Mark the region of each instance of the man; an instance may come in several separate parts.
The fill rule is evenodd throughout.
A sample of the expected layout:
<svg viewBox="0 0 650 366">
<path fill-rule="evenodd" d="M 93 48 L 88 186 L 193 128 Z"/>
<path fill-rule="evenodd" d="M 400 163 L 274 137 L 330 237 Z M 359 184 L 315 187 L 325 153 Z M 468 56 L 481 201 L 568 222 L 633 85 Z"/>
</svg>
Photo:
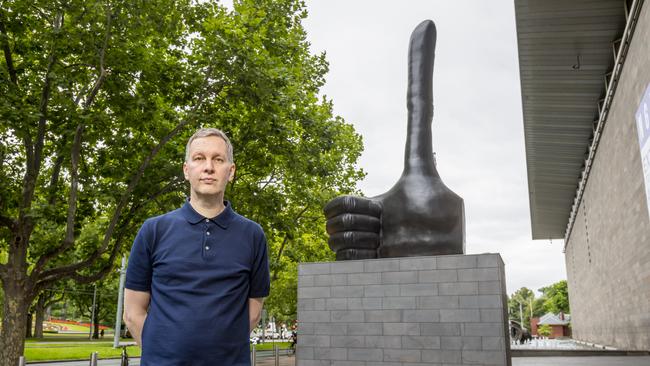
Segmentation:
<svg viewBox="0 0 650 366">
<path fill-rule="evenodd" d="M 224 197 L 226 185 L 234 177 L 233 149 L 227 136 L 221 130 L 209 128 L 198 130 L 188 141 L 183 169 L 185 178 L 190 183 L 190 197 L 183 207 L 163 215 L 146 220 L 136 237 L 131 252 L 126 278 L 124 319 L 134 338 L 142 348 L 141 366 L 214 366 L 250 365 L 249 334 L 259 321 L 264 297 L 269 295 L 269 270 L 265 235 L 259 225 L 235 213 Z"/>
</svg>

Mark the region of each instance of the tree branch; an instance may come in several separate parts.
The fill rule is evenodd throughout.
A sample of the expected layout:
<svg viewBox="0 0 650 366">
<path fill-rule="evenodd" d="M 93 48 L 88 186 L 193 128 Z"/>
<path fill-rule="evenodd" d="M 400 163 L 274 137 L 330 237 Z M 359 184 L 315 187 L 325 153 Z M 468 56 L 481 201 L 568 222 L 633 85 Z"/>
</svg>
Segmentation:
<svg viewBox="0 0 650 366">
<path fill-rule="evenodd" d="M 74 100 L 74 104 L 77 106 L 78 106 L 80 102 L 82 97 L 86 92 L 87 88 L 88 90 L 89 85 L 84 85 L 77 95 Z M 74 95 L 74 91 L 71 91 L 71 95 L 73 96 Z"/>
<path fill-rule="evenodd" d="M 0 14 L 0 38 L 2 41 L 2 47 L 4 54 L 7 67 L 11 82 L 17 87 L 18 85 L 17 74 L 13 64 L 13 61 L 10 47 L 8 34 L 7 34 L 4 22 L 4 10 Z"/>
<path fill-rule="evenodd" d="M 84 109 L 88 109 L 94 100 L 104 81 L 107 75 L 107 72 L 105 66 L 105 56 L 109 38 L 110 38 L 110 31 L 112 16 L 111 10 L 107 10 L 106 17 L 106 29 L 104 37 L 104 41 L 102 47 L 99 51 L 99 75 L 95 83 L 90 92 L 87 96 L 84 102 Z"/>
<path fill-rule="evenodd" d="M 275 169 L 274 169 L 271 174 L 269 178 L 265 183 L 264 186 L 261 187 L 260 190 L 264 190 L 270 183 L 274 183 L 278 181 L 274 179 L 274 178 L 276 171 Z M 262 183 L 261 181 L 260 183 Z"/>
<path fill-rule="evenodd" d="M 273 272 L 272 279 L 273 280 L 277 279 L 277 277 L 279 270 L 279 265 L 282 254 L 285 247 L 286 243 L 288 243 L 289 238 L 289 234 L 287 232 L 278 252 L 277 258 L 276 259 L 276 263 L 278 263 Z M 309 206 L 307 204 L 296 217 L 293 221 L 297 223 L 298 221 L 302 216 L 307 211 Z"/>
<path fill-rule="evenodd" d="M 30 277 L 36 280 L 50 260 L 72 247 L 75 241 L 74 234 L 74 227 L 77 204 L 78 186 L 78 178 L 79 162 L 81 150 L 81 143 L 84 127 L 83 123 L 79 123 L 76 129 L 71 154 L 71 184 L 68 202 L 68 208 L 66 224 L 66 236 L 61 244 L 39 257 Z M 101 87 L 105 79 L 107 74 L 104 66 L 105 62 L 105 52 L 110 36 L 110 29 L 112 16 L 110 11 L 107 11 L 106 20 L 106 27 L 102 49 L 100 51 L 99 63 L 100 65 L 100 73 L 91 92 L 87 97 L 84 103 L 84 110 L 88 109 L 92 103 L 98 91 Z M 53 172 L 53 180 L 55 172 L 58 179 L 58 171 Z"/>
<path fill-rule="evenodd" d="M 95 278 L 76 274 L 77 270 L 85 268 L 93 263 L 86 260 L 69 266 L 56 268 L 42 273 L 41 277 L 49 284 L 65 277 L 69 277 L 76 280 L 81 283 L 93 282 L 95 280 L 84 280 L 87 278 Z M 175 182 L 172 182 L 157 192 L 150 196 L 144 201 L 136 205 L 133 204 L 126 216 L 131 217 L 134 215 L 148 203 L 155 200 L 158 197 L 173 190 Z M 117 238 L 122 238 L 126 232 L 132 231 L 131 229 L 127 229 L 123 226 L 121 226 L 118 231 Z M 121 247 L 121 241 L 113 247 L 113 252 L 119 251 L 119 247 Z M 100 279 L 104 276 L 100 276 L 95 279 Z M 102 272 L 104 275 L 108 272 Z M 84 279 L 83 281 L 77 279 Z M 127 222 L 130 220 L 124 220 Z"/>
<path fill-rule="evenodd" d="M 118 222 L 122 217 L 122 215 L 134 190 L 139 183 L 143 176 L 144 172 L 163 147 L 174 137 L 180 133 L 189 123 L 193 121 L 192 117 L 203 103 L 208 93 L 207 83 L 208 85 L 213 68 L 208 67 L 204 81 L 205 85 L 204 92 L 200 94 L 194 107 L 188 112 L 188 116 L 180 122 L 151 150 L 149 154 L 142 162 L 137 171 L 133 175 L 125 191 L 120 198 L 104 236 L 101 246 L 99 247 L 84 260 L 70 265 L 54 268 L 40 272 L 33 271 L 31 277 L 35 282 L 37 287 L 41 288 L 65 277 L 69 277 L 80 283 L 87 283 L 100 279 L 108 273 L 112 267 L 116 255 L 121 247 L 123 234 L 118 231 L 116 236 L 114 245 L 111 251 L 110 259 L 107 263 L 101 270 L 94 274 L 89 276 L 84 276 L 77 273 L 78 270 L 91 266 L 101 255 L 105 253 L 116 230 Z"/>
<path fill-rule="evenodd" d="M 56 159 L 53 167 L 52 174 L 49 185 L 49 194 L 48 203 L 53 206 L 56 202 L 56 186 L 58 182 L 60 174 L 61 167 L 64 160 L 63 154 L 59 152 Z"/>
<path fill-rule="evenodd" d="M 34 162 L 33 166 L 34 172 L 34 177 L 36 178 L 40 169 L 42 151 L 44 146 L 45 130 L 46 125 L 48 108 L 51 92 L 51 73 L 54 65 L 57 59 L 55 53 L 55 45 L 52 44 L 48 58 L 48 64 L 41 96 L 39 111 L 40 116 L 38 124 L 36 143 L 34 151 Z M 63 23 L 63 18 L 64 16 L 62 12 L 58 12 L 54 24 L 54 29 L 55 33 L 59 32 Z"/>
<path fill-rule="evenodd" d="M 274 269 L 273 272 L 271 279 L 272 282 L 276 280 L 279 270 L 279 266 L 280 258 L 284 249 L 285 246 L 289 239 L 289 237 L 288 233 L 285 233 L 285 236 L 278 252 L 278 255 L 276 261 L 277 264 Z"/>
<path fill-rule="evenodd" d="M 68 208 L 66 224 L 66 235 L 62 243 L 57 247 L 40 256 L 32 272 L 32 276 L 37 276 L 44 269 L 46 264 L 53 258 L 64 252 L 71 247 L 75 243 L 74 232 L 75 217 L 77 206 L 78 184 L 78 171 L 81 148 L 81 143 L 84 126 L 80 122 L 76 129 L 72 148 L 71 159 L 71 184 L 68 202 Z"/>
<path fill-rule="evenodd" d="M 50 300 L 45 302 L 44 307 L 45 308 L 49 307 L 50 306 L 63 300 L 65 296 L 65 289 L 60 295 L 60 296 L 55 298 L 51 298 Z"/>
<path fill-rule="evenodd" d="M 66 235 L 64 241 L 65 245 L 71 246 L 74 242 L 74 224 L 77 205 L 78 184 L 79 178 L 78 172 L 81 149 L 81 143 L 84 127 L 83 123 L 79 123 L 76 130 L 71 155 L 71 184 L 68 202 L 68 209 L 66 225 Z"/>
<path fill-rule="evenodd" d="M 203 103 L 207 94 L 207 90 L 200 95 L 195 105 L 184 120 L 179 123 L 151 150 L 149 154 L 142 162 L 137 171 L 132 177 L 126 190 L 122 195 L 118 204 L 115 210 L 105 234 L 102 246 L 91 255 L 87 262 L 89 264 L 93 262 L 97 258 L 105 251 L 108 246 L 110 239 L 121 216 L 123 211 L 126 206 L 131 195 L 143 176 L 144 172 L 163 147 L 174 137 L 180 133 L 193 119 L 191 117 Z M 204 83 L 208 83 L 213 69 L 210 66 L 206 72 Z"/>
<path fill-rule="evenodd" d="M 46 70 L 44 84 L 42 89 L 39 110 L 40 117 L 38 122 L 36 139 L 34 147 L 28 132 L 25 133 L 24 142 L 27 151 L 26 162 L 27 167 L 24 178 L 23 199 L 20 209 L 19 220 L 22 220 L 31 206 L 42 160 L 42 151 L 44 146 L 45 130 L 47 118 L 48 105 L 50 101 L 52 68 L 56 61 L 55 50 L 54 44 L 52 44 L 48 58 L 48 65 Z M 59 31 L 63 22 L 63 13 L 58 11 L 54 24 L 55 32 Z"/>
<path fill-rule="evenodd" d="M 59 61 L 60 64 L 63 69 L 67 69 L 76 67 L 81 66 L 89 68 L 96 68 L 96 65 L 92 64 L 84 63 L 77 63 L 67 64 L 63 62 Z"/>
<path fill-rule="evenodd" d="M 176 185 L 183 182 L 177 177 L 174 177 L 174 179 L 161 189 L 148 197 L 143 201 L 138 204 L 133 206 L 135 212 L 137 211 L 149 203 L 155 200 L 160 196 L 166 193 L 173 191 L 176 187 Z"/>
<path fill-rule="evenodd" d="M 5 216 L 0 216 L 0 226 L 4 226 L 10 229 L 10 230 L 14 230 L 16 224 L 15 220 Z"/>
<path fill-rule="evenodd" d="M 113 247 L 108 260 L 98 272 L 88 276 L 81 275 L 76 272 L 81 269 L 87 268 L 87 260 L 66 266 L 59 267 L 42 272 L 39 277 L 38 281 L 34 287 L 36 292 L 64 278 L 70 278 L 79 283 L 88 283 L 96 281 L 104 277 L 112 269 L 113 264 L 121 246 L 124 235 L 124 232 L 120 232 L 115 239 L 115 244 Z"/>
</svg>

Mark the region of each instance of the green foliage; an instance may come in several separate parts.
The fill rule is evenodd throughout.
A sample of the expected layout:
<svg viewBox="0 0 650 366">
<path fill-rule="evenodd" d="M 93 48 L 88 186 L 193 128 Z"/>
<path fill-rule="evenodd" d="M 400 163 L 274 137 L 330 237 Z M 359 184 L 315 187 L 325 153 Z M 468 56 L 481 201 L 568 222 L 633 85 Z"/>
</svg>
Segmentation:
<svg viewBox="0 0 650 366">
<path fill-rule="evenodd" d="M 562 312 L 566 314 L 570 314 L 568 295 L 567 281 L 563 280 L 549 286 L 539 289 L 543 296 L 536 298 L 534 292 L 527 288 L 523 287 L 511 295 L 508 300 L 509 319 L 520 323 L 521 314 L 523 314 L 524 324 L 530 330 L 531 311 L 533 317 L 540 317 L 549 312 L 555 314 Z M 520 303 L 522 312 L 520 312 Z"/>
<path fill-rule="evenodd" d="M 543 294 L 544 301 L 543 305 L 545 312 L 550 312 L 556 314 L 562 312 L 566 314 L 570 314 L 570 309 L 568 293 L 568 286 L 566 280 L 562 280 L 547 287 L 544 287 L 538 290 Z"/>
<path fill-rule="evenodd" d="M 118 291 L 119 281 L 119 272 L 112 272 L 103 279 L 91 285 L 83 285 L 71 282 L 68 289 L 71 303 L 78 311 L 79 320 L 86 322 L 90 322 L 93 314 L 93 296 L 94 298 L 95 307 L 94 320 L 91 322 L 96 325 L 93 330 L 93 338 L 98 338 L 98 324 L 114 324 L 117 310 Z M 95 296 L 95 287 L 97 290 Z"/>
<path fill-rule="evenodd" d="M 533 306 L 537 305 L 533 291 L 525 287 L 522 287 L 510 296 L 508 300 L 508 311 L 510 319 L 520 323 L 523 315 L 523 326 L 530 330 L 531 308 L 534 316 L 537 309 Z"/>
<path fill-rule="evenodd" d="M 542 324 L 544 325 L 539 326 L 537 330 L 538 334 L 541 336 L 546 337 L 550 336 L 552 332 L 552 328 L 551 326 L 547 324 Z"/>
<path fill-rule="evenodd" d="M 285 245 L 284 253 L 277 262 L 278 254 L 272 255 L 272 275 L 274 278 L 272 282 L 270 295 L 265 301 L 265 306 L 269 313 L 275 317 L 276 321 L 280 323 L 291 324 L 295 323 L 297 312 L 297 264 L 301 262 L 322 262 L 334 260 L 334 253 L 329 248 L 326 243 L 326 235 L 322 233 L 322 229 L 313 228 L 313 233 L 308 233 L 302 234 L 299 238 L 288 240 Z M 321 214 L 318 220 L 314 221 L 325 225 L 320 220 Z M 320 214 L 320 212 L 315 212 L 315 214 Z"/>
<path fill-rule="evenodd" d="M 6 0 L 0 9 L 0 43 L 5 60 L 0 65 L 0 232 L 0 270 L 15 277 L 3 276 L 3 289 L 12 281 L 31 284 L 11 294 L 29 305 L 39 292 L 68 277 L 85 284 L 105 277 L 131 242 L 144 219 L 181 206 L 187 191 L 181 171 L 186 139 L 199 127 L 219 127 L 229 135 L 235 147 L 236 176 L 226 195 L 238 212 L 260 223 L 267 234 L 273 278 L 273 294 L 266 303 L 270 314 L 286 320 L 295 318 L 296 265 L 301 261 L 333 260 L 327 245 L 321 206 L 336 195 L 355 192 L 355 184 L 364 174 L 354 166 L 362 150 L 361 139 L 352 126 L 333 114 L 331 101 L 317 96 L 328 68 L 324 54 L 312 55 L 301 22 L 307 15 L 301 0 L 243 0 L 234 2 L 234 12 L 215 2 L 155 0 L 137 2 L 118 0 Z"/>
<path fill-rule="evenodd" d="M 533 310 L 533 317 L 540 317 L 546 314 L 547 313 L 543 305 L 545 300 L 543 297 L 539 297 L 534 299 L 532 304 Z"/>
</svg>

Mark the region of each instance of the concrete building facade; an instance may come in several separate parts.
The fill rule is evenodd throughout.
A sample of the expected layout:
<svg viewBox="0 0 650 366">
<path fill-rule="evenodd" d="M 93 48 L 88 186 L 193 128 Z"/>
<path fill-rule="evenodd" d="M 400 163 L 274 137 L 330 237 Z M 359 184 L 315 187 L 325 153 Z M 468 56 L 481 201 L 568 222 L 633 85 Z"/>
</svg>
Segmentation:
<svg viewBox="0 0 650 366">
<path fill-rule="evenodd" d="M 533 238 L 564 238 L 573 339 L 629 350 L 650 350 L 650 221 L 645 181 L 635 115 L 650 81 L 650 6 L 641 1 L 599 1 L 551 2 L 516 0 L 516 4 L 522 89 Z M 546 16 L 554 16 L 556 20 L 542 30 L 534 26 Z M 544 146 L 559 146 L 560 154 L 544 151 Z M 541 41 L 543 31 L 559 41 Z M 594 82 L 600 74 L 602 83 Z M 544 70 L 554 74 L 550 79 Z"/>
</svg>

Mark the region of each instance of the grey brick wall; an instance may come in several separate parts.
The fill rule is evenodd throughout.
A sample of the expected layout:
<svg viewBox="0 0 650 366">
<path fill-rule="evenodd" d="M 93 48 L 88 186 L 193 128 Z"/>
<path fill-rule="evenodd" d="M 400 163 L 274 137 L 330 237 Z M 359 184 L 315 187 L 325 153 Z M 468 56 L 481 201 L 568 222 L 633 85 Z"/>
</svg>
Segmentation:
<svg viewBox="0 0 650 366">
<path fill-rule="evenodd" d="M 298 282 L 298 331 L 297 366 L 362 366 L 379 365 L 383 366 L 468 365 L 510 365 L 510 351 L 507 330 L 507 302 L 503 262 L 498 254 L 398 258 L 300 264 Z"/>
<path fill-rule="evenodd" d="M 566 244 L 566 261 L 572 322 L 573 337 L 584 341 L 633 350 L 650 350 L 650 226 L 635 118 L 635 114 L 650 77 L 650 5 L 647 0 L 643 6 L 621 75 L 591 172 L 573 229 Z"/>
</svg>

